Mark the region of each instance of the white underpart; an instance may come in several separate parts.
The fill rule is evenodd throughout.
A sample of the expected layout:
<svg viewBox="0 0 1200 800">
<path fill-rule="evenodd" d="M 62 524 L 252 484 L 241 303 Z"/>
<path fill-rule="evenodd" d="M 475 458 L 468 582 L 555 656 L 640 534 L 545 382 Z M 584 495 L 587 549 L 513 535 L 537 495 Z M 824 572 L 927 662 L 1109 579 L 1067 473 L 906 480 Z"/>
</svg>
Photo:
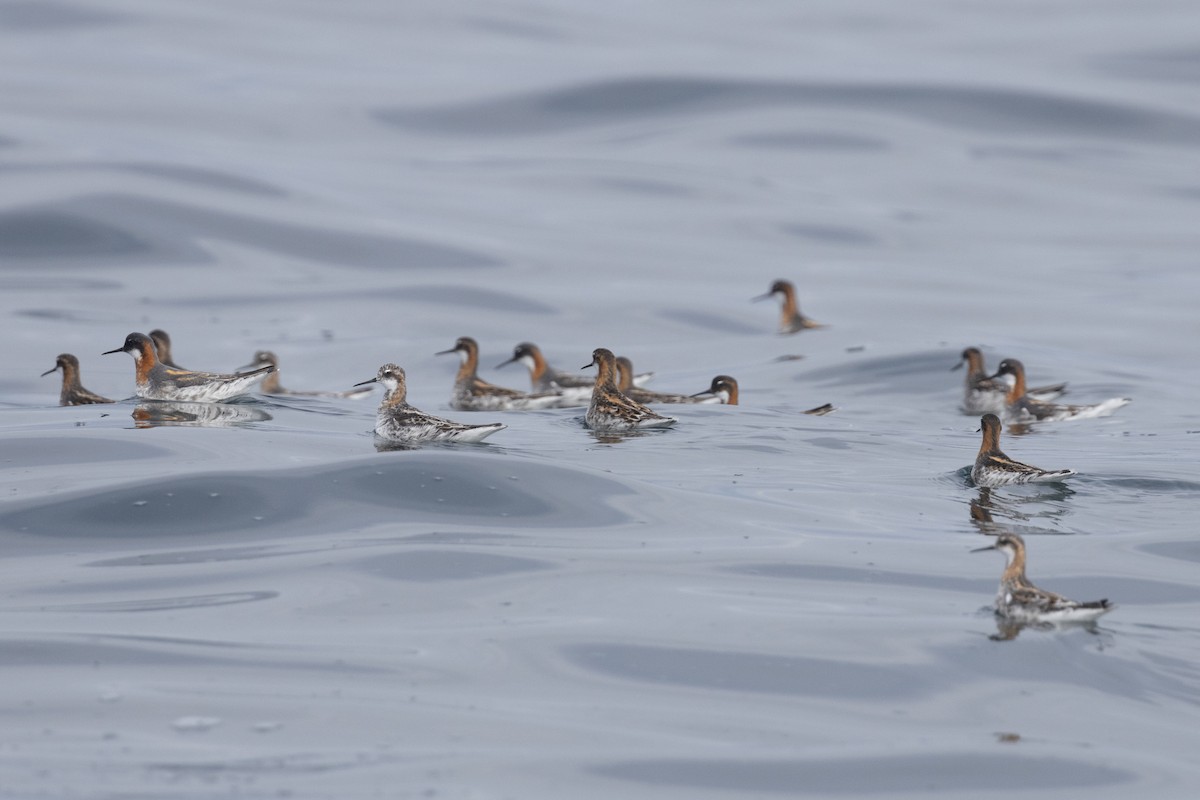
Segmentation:
<svg viewBox="0 0 1200 800">
<path fill-rule="evenodd" d="M 524 355 L 517 360 L 532 372 L 535 369 L 536 365 L 535 361 L 531 355 Z"/>
</svg>

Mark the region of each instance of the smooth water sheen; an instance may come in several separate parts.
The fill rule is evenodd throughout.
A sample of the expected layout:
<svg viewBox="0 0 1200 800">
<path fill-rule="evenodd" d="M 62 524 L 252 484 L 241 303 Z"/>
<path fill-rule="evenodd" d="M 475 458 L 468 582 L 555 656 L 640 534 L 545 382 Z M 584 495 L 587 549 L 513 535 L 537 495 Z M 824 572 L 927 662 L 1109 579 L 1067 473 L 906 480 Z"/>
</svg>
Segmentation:
<svg viewBox="0 0 1200 800">
<path fill-rule="evenodd" d="M 722 2 L 393 4 L 13 0 L 0 5 L 0 305 L 6 356 L 0 369 L 0 796 L 16 798 L 680 798 L 817 797 L 1193 798 L 1200 790 L 1195 733 L 1200 726 L 1199 317 L 1200 116 L 1195 3 Z M 57 408 L 58 376 L 37 377 L 64 351 L 79 356 L 85 387 L 116 399 L 133 394 L 132 359 L 100 353 L 156 326 L 170 331 L 179 363 L 228 372 L 264 348 L 278 353 L 284 387 L 343 391 L 392 360 L 407 369 L 411 402 L 435 414 L 510 426 L 482 444 L 379 451 L 371 432 L 379 393 L 365 400 L 278 396 L 224 405 L 139 403 Z M 492 368 L 530 340 L 560 369 L 575 369 L 603 346 L 658 374 L 650 388 L 691 394 L 724 372 L 740 380 L 742 405 L 670 407 L 676 429 L 614 440 L 582 428 L 583 410 L 474 414 L 447 409 L 456 358 L 433 356 L 466 334 L 480 341 L 485 379 L 525 388 L 523 367 Z M 979 491 L 966 476 L 979 444 L 978 420 L 959 413 L 962 373 L 949 371 L 966 345 L 1025 362 L 1031 382 L 1070 381 L 1069 402 L 1133 397 L 1115 416 L 1003 432 L 1004 451 L 1036 466 L 1079 470 L 1069 483 Z M 1026 630 L 1003 642 L 989 609 L 1003 563 L 998 553 L 969 554 L 1000 529 L 1026 536 L 1032 580 L 1074 598 L 1117 603 L 1096 629 Z M 776 336 L 777 304 L 748 302 L 780 277 L 796 282 L 803 311 L 830 328 Z M 840 410 L 822 418 L 797 413 L 828 401 Z"/>
</svg>

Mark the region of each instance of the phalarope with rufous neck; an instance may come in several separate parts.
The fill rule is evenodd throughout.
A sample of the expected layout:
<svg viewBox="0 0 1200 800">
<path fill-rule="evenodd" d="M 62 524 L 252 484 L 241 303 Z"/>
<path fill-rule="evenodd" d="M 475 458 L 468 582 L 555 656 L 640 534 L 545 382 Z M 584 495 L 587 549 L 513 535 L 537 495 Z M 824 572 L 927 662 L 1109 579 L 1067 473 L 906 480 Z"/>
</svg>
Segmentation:
<svg viewBox="0 0 1200 800">
<path fill-rule="evenodd" d="M 1026 550 L 1024 541 L 1018 534 L 1006 533 L 998 536 L 994 544 L 970 551 L 977 552 L 996 550 L 1004 553 L 1008 563 L 1002 574 L 995 602 L 995 615 L 1018 622 L 1051 623 L 1090 622 L 1115 608 L 1107 599 L 1087 602 L 1073 601 L 1055 593 L 1040 589 L 1031 583 L 1026 576 Z"/>
<path fill-rule="evenodd" d="M 669 426 L 676 423 L 677 419 L 660 415 L 643 405 L 625 396 L 617 387 L 617 372 L 616 359 L 612 352 L 604 348 L 593 350 L 593 360 L 582 368 L 596 366 L 598 371 L 591 402 L 584 419 L 589 428 L 601 431 L 628 431 L 644 428 Z"/>
<path fill-rule="evenodd" d="M 633 380 L 633 367 L 631 361 L 626 356 L 616 357 L 616 362 L 618 374 L 617 387 L 624 395 L 635 402 L 644 403 L 686 404 L 715 403 L 722 402 L 718 396 L 683 395 L 654 392 L 643 389 L 634 385 Z"/>
<path fill-rule="evenodd" d="M 738 382 L 730 376 L 724 375 L 719 375 L 713 378 L 709 389 L 695 394 L 696 397 L 708 395 L 716 397 L 723 404 L 738 405 Z"/>
<path fill-rule="evenodd" d="M 406 442 L 429 441 L 450 441 L 477 442 L 506 427 L 505 424 L 469 425 L 456 422 L 425 413 L 408 404 L 406 397 L 406 378 L 404 370 L 395 364 L 389 363 L 380 367 L 376 377 L 355 385 L 362 386 L 377 382 L 383 384 L 386 393 L 378 410 L 374 431 L 379 436 L 390 440 Z"/>
<path fill-rule="evenodd" d="M 828 327 L 802 314 L 799 309 L 793 284 L 784 280 L 776 280 L 766 294 L 751 299 L 757 301 L 767 299 L 778 294 L 782 297 L 781 314 L 779 332 L 783 334 L 795 333 L 803 330 Z"/>
<path fill-rule="evenodd" d="M 107 404 L 116 402 L 88 390 L 81 385 L 79 362 L 73 354 L 63 353 L 57 357 L 55 367 L 41 374 L 43 377 L 58 370 L 62 370 L 62 384 L 59 405 L 64 406 L 70 406 L 90 404 Z"/>
<path fill-rule="evenodd" d="M 1013 422 L 1053 421 L 1108 416 L 1117 409 L 1131 402 L 1131 398 L 1113 398 L 1094 405 L 1062 405 L 1040 401 L 1031 397 L 1027 391 L 1024 367 L 1021 362 L 1015 359 L 1006 359 L 1000 362 L 998 371 L 992 378 L 1008 375 L 1013 377 L 1014 381 L 1006 397 L 1005 414 Z"/>
<path fill-rule="evenodd" d="M 183 369 L 173 360 L 171 339 L 168 334 L 162 329 L 155 329 L 150 331 L 148 335 L 155 346 L 157 358 L 160 363 L 168 367 L 179 369 Z"/>
<path fill-rule="evenodd" d="M 962 409 L 969 414 L 1004 413 L 1006 398 L 1010 388 L 1008 383 L 996 380 L 987 373 L 982 352 L 978 348 L 968 347 L 962 352 L 960 361 L 950 369 L 955 370 L 966 365 L 965 391 Z M 1038 401 L 1050 401 L 1062 395 L 1066 389 L 1066 382 L 1027 389 L 1027 394 Z"/>
<path fill-rule="evenodd" d="M 981 416 L 982 443 L 971 472 L 972 479 L 977 486 L 988 487 L 1036 482 L 1060 481 L 1068 476 L 1075 475 L 1076 471 L 1071 469 L 1053 470 L 1046 470 L 1016 461 L 1010 458 L 1000 450 L 999 440 L 1002 427 L 1000 419 L 993 413 Z"/>
<path fill-rule="evenodd" d="M 154 344 L 148 336 L 135 332 L 127 336 L 122 347 L 107 351 L 103 354 L 123 352 L 131 354 L 135 361 L 136 395 L 146 399 L 209 402 L 215 402 L 232 398 L 249 392 L 276 368 L 269 366 L 241 375 L 234 375 L 192 371 L 168 367 L 158 361 Z"/>
<path fill-rule="evenodd" d="M 460 410 L 482 411 L 491 410 L 526 410 L 556 407 L 564 400 L 560 392 L 549 392 L 530 394 L 492 384 L 477 376 L 479 353 L 477 341 L 469 337 L 459 337 L 453 348 L 434 354 L 439 355 L 458 353 L 461 361 L 455 380 L 450 403 L 451 407 Z"/>
<path fill-rule="evenodd" d="M 497 365 L 497 369 L 518 361 L 529 369 L 532 387 L 535 392 L 545 392 L 561 390 L 570 394 L 575 390 L 583 390 L 584 396 L 589 398 L 594 382 L 594 376 L 571 373 L 559 370 L 549 365 L 537 345 L 529 342 L 522 342 L 515 347 L 511 358 Z M 641 385 L 648 381 L 654 373 L 648 372 L 634 376 L 634 385 Z"/>
</svg>

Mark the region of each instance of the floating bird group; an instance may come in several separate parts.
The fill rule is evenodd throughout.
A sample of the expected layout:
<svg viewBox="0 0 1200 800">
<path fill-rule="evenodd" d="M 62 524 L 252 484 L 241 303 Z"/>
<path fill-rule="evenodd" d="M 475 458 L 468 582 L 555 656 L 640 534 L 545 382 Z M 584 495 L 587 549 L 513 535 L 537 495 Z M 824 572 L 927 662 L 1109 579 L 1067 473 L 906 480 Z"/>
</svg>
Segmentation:
<svg viewBox="0 0 1200 800">
<path fill-rule="evenodd" d="M 595 377 L 553 369 L 535 343 L 521 342 L 498 368 L 521 362 L 529 371 L 532 392 L 525 392 L 491 384 L 478 376 L 479 345 L 466 335 L 436 355 L 457 354 L 460 360 L 449 403 L 452 408 L 464 411 L 506 411 L 585 407 L 584 425 L 605 434 L 671 427 L 679 420 L 654 411 L 648 404 L 709 403 L 739 405 L 738 382 L 729 375 L 716 375 L 707 389 L 689 395 L 644 390 L 643 386 L 653 373 L 635 373 L 631 361 L 605 348 L 595 348 L 590 362 L 580 369 L 596 368 Z M 347 398 L 363 397 L 374 383 L 382 384 L 385 393 L 377 412 L 374 432 L 381 440 L 406 444 L 435 441 L 478 442 L 507 427 L 503 423 L 467 424 L 428 414 L 408 404 L 406 372 L 393 362 L 380 366 L 375 376 L 346 391 L 294 391 L 281 387 L 276 354 L 259 349 L 249 365 L 234 373 L 199 372 L 181 368 L 173 360 L 170 337 L 160 328 L 147 334 L 129 333 L 122 346 L 104 353 L 128 353 L 135 361 L 135 395 L 141 399 L 201 404 L 219 403 L 257 390 L 263 394 Z M 982 442 L 969 476 L 982 492 L 1005 485 L 1060 481 L 1077 473 L 1070 469 L 1046 470 L 1010 459 L 998 446 L 1004 420 L 1016 425 L 1107 416 L 1131 400 L 1117 397 L 1091 405 L 1063 405 L 1053 402 L 1066 391 L 1066 383 L 1027 388 L 1024 365 L 1013 357 L 1002 360 L 996 373 L 988 375 L 980 349 L 968 346 L 954 368 L 967 367 L 962 409 L 969 414 L 981 414 Z M 1037 588 L 1025 577 L 1026 553 L 1024 540 L 1014 532 L 999 532 L 994 544 L 978 550 L 999 550 L 1008 556 L 995 603 L 995 614 L 1007 624 L 1091 622 L 1114 607 L 1106 599 L 1083 604 Z M 75 356 L 64 352 L 44 375 L 62 371 L 61 406 L 115 402 L 85 389 L 81 384 L 79 362 Z M 781 300 L 780 333 L 789 334 L 825 327 L 800 313 L 793 284 L 779 279 L 758 300 L 778 296 Z M 796 413 L 819 415 L 835 410 L 827 404 Z M 211 415 L 189 412 L 189 416 L 208 419 Z M 988 515 L 988 532 L 995 526 Z"/>
<path fill-rule="evenodd" d="M 1015 425 L 1091 418 L 1106 416 L 1130 402 L 1130 398 L 1115 398 L 1089 405 L 1066 405 L 1053 402 L 1066 391 L 1066 383 L 1028 388 L 1023 362 L 1012 358 L 1001 360 L 996 374 L 988 375 L 981 350 L 968 346 L 954 368 L 967 367 L 962 409 L 969 414 L 982 413 L 980 424 L 982 442 L 970 474 L 972 481 L 985 492 L 999 486 L 1060 481 L 1078 473 L 1071 469 L 1047 470 L 1014 460 L 999 448 L 1002 418 Z M 999 532 L 994 544 L 975 550 L 999 550 L 1008 557 L 994 605 L 995 616 L 1001 621 L 1002 638 L 1012 638 L 1023 624 L 1043 626 L 1067 623 L 1091 623 L 1114 607 L 1108 601 L 1078 602 L 1035 587 L 1025 576 L 1026 552 L 1024 540 L 1015 532 Z M 989 528 L 995 526 L 986 510 L 972 504 L 972 519 L 983 515 Z"/>
</svg>

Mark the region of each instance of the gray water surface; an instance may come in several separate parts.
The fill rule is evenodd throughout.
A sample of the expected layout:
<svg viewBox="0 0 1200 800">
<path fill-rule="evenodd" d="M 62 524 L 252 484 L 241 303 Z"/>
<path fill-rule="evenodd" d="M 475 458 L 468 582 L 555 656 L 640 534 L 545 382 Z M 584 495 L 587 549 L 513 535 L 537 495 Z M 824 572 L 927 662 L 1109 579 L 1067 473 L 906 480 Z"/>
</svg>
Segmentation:
<svg viewBox="0 0 1200 800">
<path fill-rule="evenodd" d="M 164 4 L 112 0 L 0 4 L 0 308 L 6 356 L 0 369 L 0 795 L 16 798 L 469 798 L 1022 797 L 1195 797 L 1200 700 L 1198 395 L 1200 135 L 1196 9 L 1181 1 L 995 6 L 937 2 L 558 4 Z M 434 356 L 466 334 L 480 341 L 485 379 L 524 388 L 520 365 L 495 369 L 520 341 L 536 341 L 558 369 L 577 369 L 601 346 L 629 356 L 659 391 L 698 393 L 719 373 L 739 379 L 741 405 L 670 407 L 676 428 L 636 437 L 598 437 L 582 426 L 583 409 L 483 414 L 448 409 L 455 360 Z M 169 330 L 179 363 L 226 372 L 271 349 L 290 389 L 345 390 L 393 361 L 407 369 L 411 402 L 436 414 L 509 426 L 480 445 L 379 449 L 371 433 L 378 398 L 259 397 L 221 406 L 137 402 L 129 357 L 99 354 L 155 326 Z M 1067 483 L 981 491 L 968 481 L 980 422 L 960 412 L 959 353 L 968 345 L 1025 362 L 1033 384 L 1068 380 L 1070 403 L 1133 397 L 1115 416 L 1005 431 L 1003 448 L 1019 461 L 1080 472 Z M 1080 600 L 1107 597 L 1118 607 L 1094 628 L 1001 630 L 989 611 L 1003 560 L 971 551 L 1006 529 L 1026 537 L 1034 581 Z M 830 327 L 779 337 L 774 302 L 750 303 L 778 277 L 796 282 L 803 311 Z M 58 408 L 58 375 L 39 377 L 63 351 L 80 357 L 84 385 L 117 404 Z M 829 401 L 839 410 L 821 418 L 797 413 Z"/>
</svg>

